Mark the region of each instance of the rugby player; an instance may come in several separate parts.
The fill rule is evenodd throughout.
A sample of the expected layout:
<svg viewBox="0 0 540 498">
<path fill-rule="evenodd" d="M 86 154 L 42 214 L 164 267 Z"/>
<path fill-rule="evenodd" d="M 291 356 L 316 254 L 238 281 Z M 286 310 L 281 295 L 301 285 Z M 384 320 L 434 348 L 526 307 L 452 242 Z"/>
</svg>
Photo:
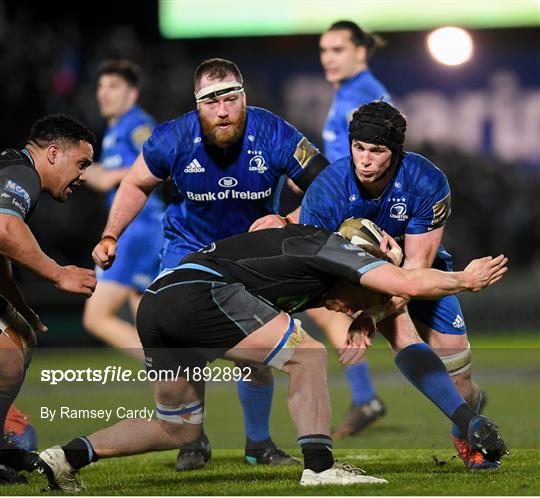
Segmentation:
<svg viewBox="0 0 540 498">
<path fill-rule="evenodd" d="M 310 337 L 289 314 L 322 304 L 353 314 L 362 298 L 361 288 L 403 298 L 399 307 L 388 299 L 380 318 L 400 313 L 407 317 L 403 303 L 412 298 L 432 299 L 467 290 L 477 291 L 500 280 L 506 271 L 507 259 L 502 255 L 474 260 L 461 272 L 444 272 L 433 269 L 406 270 L 389 263 L 379 247 L 359 245 L 337 234 L 310 226 L 292 224 L 280 229 L 270 229 L 241 234 L 211 244 L 183 259 L 180 265 L 163 272 L 145 292 L 138 311 L 137 327 L 145 353 L 147 368 L 157 372 L 183 369 L 184 377 L 153 382 L 152 387 L 157 409 L 155 420 L 126 420 L 86 437 L 77 437 L 64 446 L 55 446 L 40 453 L 45 473 L 52 488 L 76 493 L 82 489 L 75 477 L 79 469 L 101 458 L 135 454 L 149 451 L 171 449 L 197 438 L 201 432 L 204 413 L 204 381 L 186 380 L 189 373 L 218 357 L 239 361 L 259 362 L 285 372 L 290 376 L 288 405 L 304 458 L 304 470 L 300 481 L 301 485 L 383 483 L 387 481 L 365 475 L 360 469 L 333 461 L 330 431 L 330 409 L 327 385 L 327 355 L 324 345 Z M 418 338 L 412 325 L 393 342 L 398 367 L 417 388 L 436 379 L 437 386 L 426 393 L 445 414 L 467 433 L 471 446 L 485 452 L 486 458 L 498 460 L 507 450 L 493 422 L 472 410 L 457 391 L 440 359 Z M 362 327 L 357 331 L 354 326 L 349 330 L 340 355 L 341 362 L 352 363 L 361 358 L 370 339 Z M 349 283 L 349 290 L 332 291 L 341 280 Z"/>
<path fill-rule="evenodd" d="M 347 20 L 334 23 L 321 36 L 319 41 L 320 59 L 327 81 L 331 83 L 335 90 L 334 98 L 325 123 L 322 135 L 325 155 L 331 163 L 350 154 L 348 131 L 348 126 L 353 113 L 360 105 L 382 99 L 389 101 L 390 97 L 386 88 L 373 74 L 368 66 L 368 60 L 382 43 L 380 39 L 361 29 L 356 23 Z"/>
<path fill-rule="evenodd" d="M 164 212 L 164 203 L 156 191 L 118 241 L 118 256 L 113 267 L 104 271 L 97 270 L 98 284 L 93 295 L 86 303 L 83 318 L 84 326 L 92 335 L 138 359 L 142 359 L 143 353 L 135 326 L 117 315 L 122 306 L 128 301 L 134 317 L 144 289 L 152 282 L 159 270 L 159 251 L 163 242 L 162 220 Z M 143 144 L 150 136 L 156 124 L 153 118 L 137 105 L 139 95 L 140 67 L 128 60 L 106 60 L 98 67 L 97 98 L 101 114 L 107 121 L 108 126 L 103 139 L 100 160 L 88 173 L 87 184 L 96 191 L 108 193 L 109 207 L 112 202 L 117 187 L 140 152 Z"/>
<path fill-rule="evenodd" d="M 342 220 L 351 217 L 367 217 L 403 244 L 405 258 L 402 266 L 407 269 L 432 267 L 448 271 L 452 269 L 452 257 L 441 244 L 445 223 L 450 213 L 450 188 L 445 174 L 423 156 L 403 150 L 407 120 L 395 107 L 381 100 L 361 106 L 354 114 L 348 129 L 352 155 L 334 162 L 311 186 L 302 202 L 300 221 L 333 231 L 340 226 Z M 459 391 L 470 406 L 480 411 L 483 395 L 471 376 L 472 355 L 462 311 L 457 296 L 450 296 L 434 301 L 413 301 L 407 307 L 421 336 L 441 357 Z M 466 435 L 455 424 L 452 429 L 452 440 L 466 466 L 472 469 L 497 468 L 499 463 L 485 460 L 481 453 L 469 448 Z M 400 328 L 400 318 L 381 324 L 382 329 Z"/>
<path fill-rule="evenodd" d="M 46 191 L 56 200 L 64 202 L 72 192 L 86 180 L 86 168 L 92 164 L 94 136 L 82 123 L 66 115 L 50 115 L 34 122 L 23 150 L 7 149 L 0 153 L 0 418 L 0 427 L 4 427 L 7 413 L 21 387 L 36 344 L 35 331 L 44 332 L 48 329 L 26 303 L 13 277 L 11 261 L 21 265 L 49 280 L 59 289 L 89 297 L 95 288 L 95 276 L 94 271 L 70 265 L 61 266 L 42 251 L 27 224 L 35 209 L 41 192 Z M 21 470 L 33 471 L 37 462 L 35 454 L 25 451 L 3 434 L 0 440 L 0 483 L 26 482 L 25 478 L 16 473 Z"/>
<path fill-rule="evenodd" d="M 145 204 L 151 191 L 170 176 L 176 188 L 177 199 L 168 207 L 164 220 L 165 241 L 161 254 L 161 269 L 176 267 L 184 256 L 216 240 L 247 231 L 282 226 L 290 220 L 297 221 L 298 210 L 283 218 L 276 214 L 278 201 L 277 188 L 280 177 L 286 174 L 301 190 L 306 190 L 310 183 L 328 162 L 308 140 L 286 121 L 264 109 L 247 106 L 242 76 L 236 64 L 223 59 L 211 59 L 201 63 L 194 75 L 196 110 L 157 127 L 118 189 L 102 239 L 93 252 L 95 262 L 105 270 L 111 265 L 117 250 L 117 239 Z M 249 464 L 300 464 L 276 446 L 269 435 L 269 417 L 273 391 L 273 379 L 270 369 L 260 367 L 253 376 L 253 382 L 237 382 L 238 392 L 243 409 L 246 431 L 245 458 Z M 211 454 L 208 441 L 204 433 L 200 439 L 180 451 L 176 466 L 179 471 L 203 467 Z"/>
<path fill-rule="evenodd" d="M 379 99 L 390 101 L 389 93 L 383 84 L 373 75 L 368 66 L 368 60 L 382 43 L 378 37 L 366 32 L 354 22 L 347 20 L 342 20 L 331 25 L 321 36 L 319 42 L 321 64 L 326 78 L 335 88 L 335 95 L 325 123 L 322 136 L 324 153 L 331 163 L 350 154 L 348 128 L 353 112 L 361 105 Z M 351 394 L 351 406 L 343 421 L 333 431 L 333 436 L 337 438 L 355 434 L 362 430 L 385 415 L 386 408 L 383 402 L 376 394 L 371 378 L 367 361 L 363 361 L 354 365 L 348 366 L 345 371 Z M 322 309 L 308 310 L 308 314 L 330 339 L 334 347 L 339 348 L 342 340 L 342 331 L 348 327 L 348 317 Z"/>
</svg>

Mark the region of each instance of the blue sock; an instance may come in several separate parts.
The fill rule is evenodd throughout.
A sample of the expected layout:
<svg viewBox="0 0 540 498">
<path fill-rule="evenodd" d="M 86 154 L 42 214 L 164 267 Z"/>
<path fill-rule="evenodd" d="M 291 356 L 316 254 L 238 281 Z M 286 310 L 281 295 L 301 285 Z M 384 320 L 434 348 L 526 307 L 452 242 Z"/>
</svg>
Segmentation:
<svg viewBox="0 0 540 498">
<path fill-rule="evenodd" d="M 454 385 L 442 361 L 431 349 L 426 343 L 419 343 L 410 345 L 402 350 L 396 355 L 395 363 L 406 378 L 427 397 L 449 418 L 459 427 L 462 432 L 467 430 L 470 419 L 476 414 L 467 404 Z"/>
<path fill-rule="evenodd" d="M 366 361 L 347 367 L 345 372 L 349 383 L 353 405 L 363 405 L 369 403 L 375 396 L 375 392 L 372 383 L 368 365 Z"/>
<path fill-rule="evenodd" d="M 273 397 L 274 383 L 263 385 L 256 385 L 250 382 L 242 381 L 237 381 L 237 391 L 243 410 L 246 437 L 253 442 L 259 442 L 270 438 L 269 423 L 271 406 Z"/>
</svg>

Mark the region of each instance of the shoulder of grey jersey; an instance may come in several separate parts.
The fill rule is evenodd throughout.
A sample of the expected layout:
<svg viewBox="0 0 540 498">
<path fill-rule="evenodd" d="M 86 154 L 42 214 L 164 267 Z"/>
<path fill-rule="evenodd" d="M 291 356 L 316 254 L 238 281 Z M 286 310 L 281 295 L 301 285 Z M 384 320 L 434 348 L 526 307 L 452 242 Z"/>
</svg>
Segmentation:
<svg viewBox="0 0 540 498">
<path fill-rule="evenodd" d="M 360 247 L 353 244 L 336 233 L 332 233 L 329 237 L 326 243 L 317 254 L 317 258 L 326 265 L 328 272 L 336 276 L 357 284 L 360 277 L 369 271 L 382 265 L 389 264 L 389 262 L 375 257 L 365 251 Z"/>
<path fill-rule="evenodd" d="M 14 214 L 25 220 L 30 217 L 38 201 L 41 190 L 41 180 L 29 157 L 21 151 L 10 149 L 0 152 L 0 211 L 10 214 Z"/>
</svg>

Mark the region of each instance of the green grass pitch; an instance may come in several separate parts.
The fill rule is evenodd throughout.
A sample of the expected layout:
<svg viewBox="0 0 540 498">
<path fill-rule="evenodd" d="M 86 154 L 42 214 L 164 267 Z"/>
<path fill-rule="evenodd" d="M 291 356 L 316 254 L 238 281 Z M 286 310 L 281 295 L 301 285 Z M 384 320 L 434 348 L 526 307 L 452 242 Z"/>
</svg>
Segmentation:
<svg viewBox="0 0 540 498">
<path fill-rule="evenodd" d="M 507 337 L 473 336 L 475 378 L 489 394 L 486 414 L 496 420 L 512 454 L 504 459 L 500 471 L 468 472 L 456 457 L 448 436 L 449 424 L 433 405 L 414 390 L 398 372 L 385 346 L 379 340 L 368 354 L 377 390 L 387 404 L 388 414 L 382 421 L 356 437 L 335 442 L 336 457 L 366 470 L 368 474 L 388 479 L 388 485 L 303 488 L 298 485 L 301 468 L 254 467 L 243 463 L 243 428 L 240 405 L 232 382 L 210 383 L 207 388 L 207 409 L 206 430 L 214 447 L 212 460 L 204 470 L 181 473 L 174 471 L 176 452 L 170 451 L 101 461 L 83 470 L 82 475 L 88 495 L 539 495 L 540 491 L 540 346 L 537 333 Z M 85 435 L 111 424 L 103 420 L 81 419 L 48 421 L 40 418 L 41 407 L 104 408 L 153 406 L 148 386 L 137 382 L 101 385 L 88 383 L 71 383 L 51 386 L 39 380 L 43 368 L 102 368 L 107 365 L 122 365 L 136 370 L 138 365 L 107 349 L 67 350 L 38 350 L 17 405 L 30 414 L 40 436 L 40 448 L 67 442 L 76 435 Z M 301 452 L 295 447 L 296 435 L 286 408 L 287 377 L 278 373 L 271 422 L 273 439 L 299 457 Z M 349 396 L 342 372 L 331 353 L 329 381 L 335 423 L 347 410 Z M 45 479 L 37 474 L 29 476 L 30 484 L 0 488 L 0 494 L 38 495 L 55 493 L 44 491 Z"/>
</svg>

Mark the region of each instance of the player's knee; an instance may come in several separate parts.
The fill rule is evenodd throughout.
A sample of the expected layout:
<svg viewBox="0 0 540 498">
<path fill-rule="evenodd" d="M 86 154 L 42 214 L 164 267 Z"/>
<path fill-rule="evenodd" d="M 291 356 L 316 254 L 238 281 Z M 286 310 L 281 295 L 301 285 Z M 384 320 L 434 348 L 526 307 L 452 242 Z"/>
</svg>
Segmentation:
<svg viewBox="0 0 540 498">
<path fill-rule="evenodd" d="M 184 400 L 197 399 L 205 395 L 198 392 L 195 386 L 182 377 L 175 381 L 165 380 L 167 381 L 157 381 L 152 383 L 153 387 L 154 396 L 157 404 L 162 404 L 168 406 L 176 406 L 186 402 Z M 156 370 L 152 372 L 156 375 L 164 375 L 169 372 L 166 370 Z"/>
<path fill-rule="evenodd" d="M 19 349 L 12 348 L 14 349 L 3 349 L 1 353 L 2 357 L 2 362 L 0 362 L 0 390 L 5 391 L 13 388 L 17 386 L 21 383 L 24 376 L 25 368 L 23 354 Z"/>
<path fill-rule="evenodd" d="M 204 400 L 196 399 L 195 400 L 173 404 L 164 404 L 161 402 L 156 402 L 156 417 L 161 424 L 167 424 L 167 426 L 180 426 L 187 425 L 202 426 L 205 414 L 204 405 Z"/>
<path fill-rule="evenodd" d="M 262 366 L 257 364 L 253 364 L 248 362 L 235 362 L 236 365 L 241 368 L 250 368 L 251 370 L 250 382 L 255 385 L 270 385 L 273 381 L 273 373 L 271 368 L 267 366 Z"/>
<path fill-rule="evenodd" d="M 83 317 L 82 319 L 83 325 L 86 330 L 92 334 L 94 334 L 94 332 L 96 325 L 96 318 L 94 314 L 93 312 L 92 314 L 92 308 L 88 306 L 86 306 L 83 313 Z"/>
<path fill-rule="evenodd" d="M 84 328 L 92 335 L 99 337 L 102 335 L 102 326 L 103 322 L 107 320 L 107 318 L 114 316 L 114 314 L 105 309 L 99 309 L 94 306 L 86 306 L 83 313 L 83 318 L 82 320 Z"/>
<path fill-rule="evenodd" d="M 324 345 L 312 338 L 302 327 L 302 321 L 294 319 L 289 322 L 289 327 L 283 336 L 272 350 L 263 361 L 264 365 L 289 373 L 291 367 L 300 363 L 306 366 L 317 361 L 322 362 L 326 367 L 326 349 Z"/>
<path fill-rule="evenodd" d="M 324 344 L 318 341 L 312 341 L 315 343 L 313 348 L 312 346 L 307 352 L 309 356 L 309 363 L 318 369 L 322 368 L 326 371 L 328 360 L 328 352 Z"/>
<path fill-rule="evenodd" d="M 314 339 L 310 336 L 306 336 L 304 340 L 298 349 L 295 360 L 302 368 L 321 369 L 326 370 L 328 359 L 328 353 L 324 344 Z"/>
<path fill-rule="evenodd" d="M 37 345 L 37 341 L 35 331 L 25 318 L 8 302 L 0 316 L 0 331 L 4 331 L 0 338 L 0 348 L 12 349 L 16 347 L 21 351 L 25 359 L 25 367 L 29 364 L 33 351 Z"/>
<path fill-rule="evenodd" d="M 472 351 L 469 342 L 465 349 L 456 353 L 446 351 L 439 355 L 444 364 L 449 374 L 453 379 L 455 383 L 467 381 L 471 379 L 472 357 Z"/>
</svg>

